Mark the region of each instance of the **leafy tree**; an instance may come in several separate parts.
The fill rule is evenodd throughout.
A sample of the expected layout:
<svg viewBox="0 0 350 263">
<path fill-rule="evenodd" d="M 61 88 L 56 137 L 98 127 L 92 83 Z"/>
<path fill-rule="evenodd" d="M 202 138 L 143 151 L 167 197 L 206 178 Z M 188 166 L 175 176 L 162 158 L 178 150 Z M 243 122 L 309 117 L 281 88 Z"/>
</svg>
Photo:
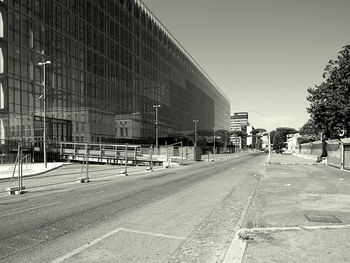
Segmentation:
<svg viewBox="0 0 350 263">
<path fill-rule="evenodd" d="M 213 131 L 211 130 L 198 130 L 197 133 L 198 136 L 206 136 L 210 137 L 208 136 L 213 136 Z"/>
<path fill-rule="evenodd" d="M 345 131 L 345 135 L 350 136 L 350 45 L 347 45 L 340 51 L 336 60 L 330 60 L 323 75 L 324 81 L 319 85 L 308 89 L 309 95 L 307 98 L 311 105 L 307 109 L 310 114 L 315 126 L 315 128 L 323 132 L 327 137 L 334 138 L 338 138 L 343 129 Z"/>
<path fill-rule="evenodd" d="M 276 132 L 273 140 L 273 149 L 278 151 L 279 150 L 284 147 L 285 141 L 284 139 L 283 141 L 283 134 L 280 132 Z"/>
<path fill-rule="evenodd" d="M 253 128 L 252 132 L 251 130 L 252 138 L 252 147 L 258 149 L 260 149 L 262 144 L 262 140 L 261 137 L 262 137 L 264 132 L 266 132 L 266 129 L 260 128 Z"/>
<path fill-rule="evenodd" d="M 235 135 L 236 137 L 240 137 L 244 135 L 244 132 L 241 130 L 235 130 L 237 131 L 233 131 L 232 130 L 231 135 Z"/>
<path fill-rule="evenodd" d="M 320 132 L 315 125 L 314 121 L 313 119 L 309 119 L 299 130 L 301 137 L 297 138 L 297 140 L 299 144 L 311 142 L 321 139 L 320 138 L 319 136 Z"/>
<path fill-rule="evenodd" d="M 252 136 L 253 135 L 261 133 L 266 132 L 266 129 L 262 128 L 255 128 L 257 129 L 253 129 L 251 132 Z"/>
<path fill-rule="evenodd" d="M 299 130 L 300 135 L 314 135 L 318 136 L 318 135 L 320 132 L 315 125 L 314 121 L 313 119 L 309 119 Z"/>
<path fill-rule="evenodd" d="M 287 135 L 290 134 L 296 133 L 298 132 L 296 129 L 288 127 L 278 127 L 280 128 L 275 128 L 277 129 L 271 132 L 270 133 L 271 142 L 273 145 L 273 149 L 278 150 L 279 150 L 284 147 L 284 145 L 287 140 Z"/>
</svg>

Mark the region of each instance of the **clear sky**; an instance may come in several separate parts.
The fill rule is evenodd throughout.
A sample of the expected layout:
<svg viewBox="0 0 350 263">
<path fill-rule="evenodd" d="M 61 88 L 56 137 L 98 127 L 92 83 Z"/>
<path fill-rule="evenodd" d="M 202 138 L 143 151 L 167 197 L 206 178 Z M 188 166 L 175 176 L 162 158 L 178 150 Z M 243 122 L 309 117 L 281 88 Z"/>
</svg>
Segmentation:
<svg viewBox="0 0 350 263">
<path fill-rule="evenodd" d="M 283 126 L 292 127 L 298 129 L 306 122 L 309 116 L 306 110 L 308 103 L 306 99 L 307 93 L 307 88 L 319 84 L 322 80 L 323 70 L 330 59 L 334 59 L 343 46 L 350 43 L 350 0 L 168 0 L 142 0 L 185 48 L 208 73 L 229 98 L 231 102 L 231 113 L 239 111 L 248 111 L 251 122 L 255 127 L 267 127 L 269 122 L 270 129 Z M 260 112 L 267 116 L 269 121 L 263 115 L 255 112 Z"/>
</svg>

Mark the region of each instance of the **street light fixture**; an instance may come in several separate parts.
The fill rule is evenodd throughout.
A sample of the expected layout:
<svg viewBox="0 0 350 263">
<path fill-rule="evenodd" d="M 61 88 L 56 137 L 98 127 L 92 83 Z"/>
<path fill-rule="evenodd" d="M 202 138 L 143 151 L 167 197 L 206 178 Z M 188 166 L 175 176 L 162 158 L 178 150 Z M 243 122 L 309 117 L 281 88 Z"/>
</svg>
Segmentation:
<svg viewBox="0 0 350 263">
<path fill-rule="evenodd" d="M 155 122 L 156 136 L 156 149 L 158 149 L 158 108 L 162 107 L 160 106 L 162 105 L 153 105 L 153 108 L 155 108 L 156 118 Z"/>
<path fill-rule="evenodd" d="M 39 62 L 38 65 L 43 67 L 43 94 L 41 98 L 43 99 L 43 106 L 44 110 L 43 115 L 44 113 L 43 128 L 43 141 L 44 159 L 44 167 L 47 168 L 47 162 L 46 143 L 46 98 L 45 75 L 45 67 L 47 64 L 51 64 L 51 61 L 47 61 L 43 62 Z"/>
<path fill-rule="evenodd" d="M 194 137 L 195 135 L 194 142 L 194 146 L 197 147 L 197 124 L 199 120 L 193 120 L 195 129 L 195 132 Z"/>
</svg>

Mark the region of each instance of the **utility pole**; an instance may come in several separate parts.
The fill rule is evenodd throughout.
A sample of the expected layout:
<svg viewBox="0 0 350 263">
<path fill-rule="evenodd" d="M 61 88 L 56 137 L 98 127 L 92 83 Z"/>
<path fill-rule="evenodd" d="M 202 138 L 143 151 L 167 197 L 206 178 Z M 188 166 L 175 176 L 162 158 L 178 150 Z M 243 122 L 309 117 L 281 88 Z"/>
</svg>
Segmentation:
<svg viewBox="0 0 350 263">
<path fill-rule="evenodd" d="M 162 105 L 153 105 L 153 108 L 155 108 L 156 118 L 155 122 L 156 142 L 156 148 L 158 151 L 158 108 L 162 107 L 160 106 Z"/>
<path fill-rule="evenodd" d="M 43 144 L 44 162 L 44 167 L 47 168 L 47 162 L 46 143 L 46 92 L 45 81 L 46 83 L 45 76 L 45 68 L 46 64 L 51 64 L 51 62 L 50 61 L 47 61 L 43 62 L 39 62 L 38 65 L 43 67 L 43 109 L 44 107 L 43 112 L 44 116 L 43 117 Z"/>
<path fill-rule="evenodd" d="M 193 120 L 194 124 L 195 131 L 194 136 L 194 146 L 197 147 L 197 126 L 198 120 Z"/>
</svg>

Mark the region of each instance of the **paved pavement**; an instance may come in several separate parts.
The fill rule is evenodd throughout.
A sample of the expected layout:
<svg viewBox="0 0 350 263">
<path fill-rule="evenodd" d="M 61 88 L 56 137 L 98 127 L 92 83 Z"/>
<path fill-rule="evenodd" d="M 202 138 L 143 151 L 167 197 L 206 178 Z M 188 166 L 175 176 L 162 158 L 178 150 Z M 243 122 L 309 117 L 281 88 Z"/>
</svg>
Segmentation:
<svg viewBox="0 0 350 263">
<path fill-rule="evenodd" d="M 350 172 L 323 165 L 307 165 L 311 163 L 306 159 L 288 155 L 272 155 L 271 164 L 267 165 L 265 172 L 259 184 L 256 195 L 250 207 L 241 229 L 237 232 L 230 249 L 231 253 L 228 262 L 256 263 L 263 262 L 269 263 L 280 262 L 313 262 L 322 263 L 349 262 L 350 256 L 349 244 L 350 240 Z"/>
<path fill-rule="evenodd" d="M 270 163 L 272 164 L 276 164 L 287 165 L 285 164 L 294 165 L 316 165 L 318 164 L 314 158 L 304 158 L 300 156 L 292 155 L 275 154 L 271 154 Z"/>
<path fill-rule="evenodd" d="M 67 165 L 67 163 L 59 162 L 51 162 L 47 163 L 47 168 L 45 168 L 44 163 L 24 163 L 23 166 L 23 176 L 30 176 L 39 174 L 47 172 L 55 169 L 64 165 Z M 13 173 L 14 168 L 14 164 L 1 164 L 0 167 L 0 179 L 11 178 L 12 176 L 17 177 L 18 175 L 18 166 L 16 166 L 15 173 Z"/>
</svg>

